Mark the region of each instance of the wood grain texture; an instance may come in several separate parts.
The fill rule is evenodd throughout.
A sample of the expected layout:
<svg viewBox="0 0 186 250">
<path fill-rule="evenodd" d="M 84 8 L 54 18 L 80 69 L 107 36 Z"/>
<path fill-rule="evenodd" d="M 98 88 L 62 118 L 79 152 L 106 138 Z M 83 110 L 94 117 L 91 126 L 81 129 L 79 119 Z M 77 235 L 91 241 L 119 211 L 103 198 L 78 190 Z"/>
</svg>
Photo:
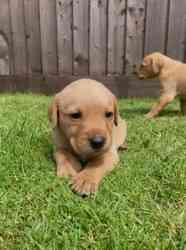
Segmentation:
<svg viewBox="0 0 186 250">
<path fill-rule="evenodd" d="M 90 62 L 89 69 L 91 74 L 98 74 L 102 75 L 106 73 L 106 56 L 107 50 L 106 52 L 107 36 L 107 1 L 105 0 L 91 0 L 90 9 L 90 41 L 89 45 L 90 51 Z"/>
<path fill-rule="evenodd" d="M 124 58 L 124 46 L 125 26 L 126 2 L 125 0 L 124 0 L 111 0 L 109 1 L 108 12 L 108 66 L 107 64 L 109 74 L 122 74 L 123 72 Z"/>
<path fill-rule="evenodd" d="M 18 76 L 4 77 L 0 77 L 0 93 L 7 92 L 12 92 L 10 93 L 19 92 L 30 92 L 49 95 L 55 94 L 61 90 L 66 86 L 73 81 L 80 79 L 83 77 L 92 77 L 90 78 L 101 82 L 107 87 L 118 97 L 134 97 L 155 96 L 159 96 L 159 83 L 152 80 L 150 84 L 146 81 L 141 81 L 133 77 L 129 77 L 121 75 L 119 76 L 102 76 L 98 75 L 84 76 L 65 75 L 61 76 L 55 75 L 41 75 L 39 76 Z"/>
<path fill-rule="evenodd" d="M 22 0 L 10 0 L 11 24 L 12 34 L 13 44 L 14 64 L 14 74 L 18 74 L 18 75 L 27 73 L 27 54 L 26 37 L 25 30 L 24 1 Z"/>
<path fill-rule="evenodd" d="M 9 55 L 9 49 L 7 41 L 4 36 L 0 31 L 0 75 L 8 75 L 10 74 L 10 70 Z"/>
<path fill-rule="evenodd" d="M 42 56 L 42 67 L 43 73 L 54 74 L 58 72 L 57 51 L 57 35 L 56 14 L 56 4 L 54 0 L 40 0 L 40 26 L 41 36 Z"/>
<path fill-rule="evenodd" d="M 74 74 L 88 74 L 89 66 L 88 59 L 89 61 L 89 53 L 88 49 L 89 43 L 89 5 L 90 1 L 88 0 L 74 0 L 73 3 L 73 22 L 74 20 L 73 29 L 73 46 L 74 56 L 73 60 L 74 66 Z"/>
<path fill-rule="evenodd" d="M 145 47 L 144 51 L 146 55 L 147 54 L 157 51 L 164 53 L 165 51 L 166 28 L 167 20 L 168 4 L 168 0 L 148 0 L 147 3 L 147 14 L 146 18 L 145 39 Z"/>
<path fill-rule="evenodd" d="M 126 59 L 125 57 L 126 62 L 126 66 L 125 70 L 126 74 L 131 74 L 136 66 L 141 60 L 143 56 L 143 52 L 144 34 L 144 29 L 145 9 L 145 0 L 128 0 L 127 7 L 127 26 L 126 47 Z"/>
<path fill-rule="evenodd" d="M 41 58 L 41 42 L 40 29 L 39 10 L 39 0 L 24 0 L 25 16 L 25 27 L 27 43 L 28 55 L 28 70 L 29 74 L 41 73 L 42 71 Z"/>
<path fill-rule="evenodd" d="M 9 18 L 10 16 L 9 9 L 9 5 L 7 0 L 3 0 L 1 1 L 0 16 L 0 75 L 9 75 L 11 71 L 10 66 L 10 57 L 12 60 L 12 56 L 11 41 L 11 35 Z"/>
<path fill-rule="evenodd" d="M 179 0 L 179 4 L 177 0 L 170 0 L 170 4 L 169 23 L 168 36 L 167 51 L 167 55 L 168 55 L 176 59 L 183 60 L 184 58 L 184 53 L 186 41 L 185 33 L 186 27 L 186 1 L 184 0 Z"/>
<path fill-rule="evenodd" d="M 11 74 L 16 76 L 11 78 L 1 78 L 1 83 L 0 90 L 10 90 L 14 89 L 22 91 L 27 90 L 39 91 L 49 93 L 67 84 L 72 80 L 87 77 L 98 79 L 108 85 L 119 96 L 125 95 L 134 96 L 144 96 L 148 95 L 152 96 L 157 93 L 157 89 L 154 84 L 150 85 L 148 81 L 142 82 L 131 78 L 134 68 L 142 59 L 144 52 L 149 53 L 155 50 L 167 53 L 171 57 L 183 60 L 186 55 L 186 0 L 90 0 L 0 0 L 0 74 Z"/>
<path fill-rule="evenodd" d="M 58 59 L 59 73 L 62 74 L 66 73 L 71 74 L 73 70 L 73 47 L 72 26 L 73 14 L 72 9 L 72 5 L 73 1 L 71 0 L 66 0 L 60 1 L 62 0 L 57 0 L 56 3 L 57 23 L 57 31 L 58 37 L 57 41 L 58 47 Z"/>
</svg>

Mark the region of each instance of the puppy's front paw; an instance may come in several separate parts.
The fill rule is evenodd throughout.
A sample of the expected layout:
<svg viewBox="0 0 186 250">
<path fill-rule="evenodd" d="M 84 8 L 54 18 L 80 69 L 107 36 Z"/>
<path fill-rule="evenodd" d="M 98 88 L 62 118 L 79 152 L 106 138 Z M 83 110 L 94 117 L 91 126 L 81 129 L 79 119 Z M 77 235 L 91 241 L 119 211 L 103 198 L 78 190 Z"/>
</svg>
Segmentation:
<svg viewBox="0 0 186 250">
<path fill-rule="evenodd" d="M 154 116 L 154 114 L 149 112 L 150 113 L 148 113 L 143 116 L 147 119 L 152 119 Z"/>
<path fill-rule="evenodd" d="M 77 173 L 72 167 L 62 166 L 57 166 L 57 176 L 60 177 L 65 178 L 74 177 Z"/>
<path fill-rule="evenodd" d="M 92 174 L 85 170 L 75 176 L 72 180 L 72 190 L 81 195 L 89 195 L 96 192 L 98 188 L 98 181 L 96 177 Z"/>
</svg>

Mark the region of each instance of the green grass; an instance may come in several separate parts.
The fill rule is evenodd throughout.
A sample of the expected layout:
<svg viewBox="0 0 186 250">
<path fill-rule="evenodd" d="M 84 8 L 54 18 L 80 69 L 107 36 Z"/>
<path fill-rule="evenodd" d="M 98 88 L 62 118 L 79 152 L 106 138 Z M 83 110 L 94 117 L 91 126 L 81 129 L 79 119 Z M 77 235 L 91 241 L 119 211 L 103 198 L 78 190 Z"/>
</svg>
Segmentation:
<svg viewBox="0 0 186 250">
<path fill-rule="evenodd" d="M 52 144 L 49 125 L 47 118 L 47 110 L 51 97 L 18 94 L 16 95 L 0 95 L 0 250 L 29 250 L 36 249 L 47 250 L 64 249 L 68 250 L 81 249 L 119 250 L 164 249 L 186 249 L 186 117 L 182 117 L 177 113 L 178 107 L 177 101 L 168 106 L 161 116 L 151 121 L 146 121 L 143 117 L 144 113 L 148 111 L 154 101 L 150 99 L 129 99 L 120 101 L 120 107 L 121 115 L 128 121 L 128 151 L 121 153 L 121 163 L 111 174 L 104 179 L 97 194 L 94 198 L 82 198 L 72 193 L 66 181 L 60 179 L 55 176 L 55 165 L 52 159 Z"/>
</svg>

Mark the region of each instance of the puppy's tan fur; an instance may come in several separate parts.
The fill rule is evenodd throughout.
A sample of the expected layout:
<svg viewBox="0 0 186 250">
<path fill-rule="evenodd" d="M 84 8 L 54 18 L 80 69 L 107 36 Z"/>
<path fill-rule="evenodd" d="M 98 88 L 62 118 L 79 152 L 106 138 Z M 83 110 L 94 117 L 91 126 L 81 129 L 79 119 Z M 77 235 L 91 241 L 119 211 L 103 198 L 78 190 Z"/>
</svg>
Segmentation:
<svg viewBox="0 0 186 250">
<path fill-rule="evenodd" d="M 140 79 L 145 79 L 149 78 L 158 77 L 160 81 L 161 87 L 161 93 L 159 101 L 153 106 L 150 112 L 146 114 L 146 118 L 152 118 L 156 116 L 161 110 L 177 96 L 179 96 L 180 100 L 181 112 L 186 115 L 186 64 L 172 59 L 160 53 L 156 52 L 145 57 L 137 72 Z"/>
<path fill-rule="evenodd" d="M 63 177 L 71 177 L 72 187 L 75 192 L 82 194 L 87 194 L 94 193 L 97 189 L 100 182 L 106 173 L 112 170 L 118 161 L 118 156 L 117 152 L 118 148 L 122 146 L 126 137 L 126 125 L 125 121 L 121 119 L 118 113 L 116 98 L 109 90 L 100 83 L 96 81 L 88 79 L 81 79 L 70 84 L 62 91 L 55 96 L 51 105 L 49 108 L 49 119 L 53 128 L 53 135 L 55 147 L 54 157 L 57 165 L 57 175 Z M 105 144 L 100 149 L 93 149 L 90 144 L 90 139 L 98 135 L 105 138 Z"/>
</svg>

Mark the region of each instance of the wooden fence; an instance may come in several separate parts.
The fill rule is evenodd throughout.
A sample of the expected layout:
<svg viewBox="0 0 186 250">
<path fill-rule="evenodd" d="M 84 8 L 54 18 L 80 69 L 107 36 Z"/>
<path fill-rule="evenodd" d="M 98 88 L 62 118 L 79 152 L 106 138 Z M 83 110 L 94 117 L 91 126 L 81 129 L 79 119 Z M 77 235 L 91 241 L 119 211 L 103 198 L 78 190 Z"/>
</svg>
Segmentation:
<svg viewBox="0 0 186 250">
<path fill-rule="evenodd" d="M 72 80 L 82 77 L 91 77 L 102 81 L 106 84 L 118 95 L 132 96 L 151 95 L 157 95 L 157 86 L 156 82 L 139 82 L 133 75 L 133 69 L 141 60 L 145 54 L 155 51 L 159 51 L 178 59 L 184 61 L 186 56 L 186 0 L 0 0 L 0 90 L 5 91 L 30 90 L 38 92 L 50 93 L 54 92 L 63 87 Z"/>
</svg>

